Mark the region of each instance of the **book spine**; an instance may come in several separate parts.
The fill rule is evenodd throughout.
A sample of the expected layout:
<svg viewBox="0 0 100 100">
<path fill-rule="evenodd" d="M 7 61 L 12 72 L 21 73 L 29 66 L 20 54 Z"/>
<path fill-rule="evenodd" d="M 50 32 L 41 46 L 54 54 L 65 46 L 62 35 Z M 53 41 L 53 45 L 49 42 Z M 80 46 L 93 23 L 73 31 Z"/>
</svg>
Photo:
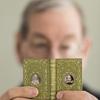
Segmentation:
<svg viewBox="0 0 100 100">
<path fill-rule="evenodd" d="M 51 78 L 51 100 L 55 100 L 56 90 L 56 61 L 57 60 L 53 59 L 49 62 L 51 62 L 50 66 L 51 64 L 50 68 Z"/>
</svg>

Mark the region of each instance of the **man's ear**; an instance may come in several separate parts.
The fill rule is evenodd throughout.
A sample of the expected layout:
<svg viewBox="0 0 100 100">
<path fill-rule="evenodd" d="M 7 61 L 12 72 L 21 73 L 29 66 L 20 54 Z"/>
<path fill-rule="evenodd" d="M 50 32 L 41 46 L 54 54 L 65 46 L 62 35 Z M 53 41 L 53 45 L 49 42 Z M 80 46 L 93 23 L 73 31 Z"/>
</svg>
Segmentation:
<svg viewBox="0 0 100 100">
<path fill-rule="evenodd" d="M 15 37 L 16 42 L 15 46 L 17 47 L 15 47 L 16 55 L 18 60 L 21 61 L 21 52 L 20 52 L 22 41 L 21 33 L 17 33 Z"/>
<path fill-rule="evenodd" d="M 91 47 L 92 45 L 91 39 L 89 37 L 85 37 L 83 40 L 82 52 L 82 56 L 85 58 L 87 58 Z"/>
<path fill-rule="evenodd" d="M 88 37 L 84 37 L 81 49 L 82 64 L 83 68 L 84 69 L 87 65 L 87 59 L 89 55 L 90 49 L 92 45 L 91 39 Z"/>
</svg>

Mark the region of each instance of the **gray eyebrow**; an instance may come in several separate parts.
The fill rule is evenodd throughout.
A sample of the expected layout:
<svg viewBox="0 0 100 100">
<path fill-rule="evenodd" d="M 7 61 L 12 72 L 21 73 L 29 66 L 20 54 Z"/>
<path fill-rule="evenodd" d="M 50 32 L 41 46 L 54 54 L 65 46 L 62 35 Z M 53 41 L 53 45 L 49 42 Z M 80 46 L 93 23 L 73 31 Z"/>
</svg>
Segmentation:
<svg viewBox="0 0 100 100">
<path fill-rule="evenodd" d="M 73 34 L 68 34 L 63 38 L 66 39 L 71 40 L 72 39 L 76 39 L 76 36 Z"/>
<path fill-rule="evenodd" d="M 39 32 L 35 32 L 34 31 L 33 36 L 43 38 L 47 39 L 46 38 L 46 36 L 42 35 L 44 34 Z"/>
<path fill-rule="evenodd" d="M 43 33 L 39 32 L 34 32 L 31 38 L 33 38 L 37 37 L 43 39 L 44 39 L 48 42 L 50 42 L 49 38 L 44 35 Z"/>
</svg>

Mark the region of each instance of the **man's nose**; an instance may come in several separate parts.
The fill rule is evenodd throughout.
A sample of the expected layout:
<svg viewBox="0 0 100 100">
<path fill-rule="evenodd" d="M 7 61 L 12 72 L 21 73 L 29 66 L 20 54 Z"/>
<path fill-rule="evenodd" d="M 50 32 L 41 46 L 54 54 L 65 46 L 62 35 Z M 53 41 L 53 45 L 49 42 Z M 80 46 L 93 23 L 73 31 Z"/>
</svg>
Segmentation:
<svg viewBox="0 0 100 100">
<path fill-rule="evenodd" d="M 50 54 L 50 58 L 53 59 L 57 59 L 61 58 L 59 51 L 59 50 L 54 48 L 54 49 L 51 50 Z"/>
</svg>

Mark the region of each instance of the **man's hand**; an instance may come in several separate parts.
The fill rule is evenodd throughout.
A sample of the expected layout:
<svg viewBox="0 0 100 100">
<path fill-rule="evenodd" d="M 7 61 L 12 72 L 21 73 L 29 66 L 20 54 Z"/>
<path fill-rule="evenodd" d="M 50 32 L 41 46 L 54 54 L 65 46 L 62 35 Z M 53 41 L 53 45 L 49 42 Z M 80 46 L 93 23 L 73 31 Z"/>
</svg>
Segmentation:
<svg viewBox="0 0 100 100">
<path fill-rule="evenodd" d="M 36 88 L 30 87 L 16 87 L 18 88 L 14 88 L 9 90 L 1 96 L 0 95 L 0 100 L 30 100 L 30 98 L 36 97 L 38 94 L 38 90 Z"/>
<path fill-rule="evenodd" d="M 63 92 L 59 92 L 57 95 L 57 100 L 99 100 L 97 98 L 87 92 L 83 91 L 61 91 Z"/>
</svg>

